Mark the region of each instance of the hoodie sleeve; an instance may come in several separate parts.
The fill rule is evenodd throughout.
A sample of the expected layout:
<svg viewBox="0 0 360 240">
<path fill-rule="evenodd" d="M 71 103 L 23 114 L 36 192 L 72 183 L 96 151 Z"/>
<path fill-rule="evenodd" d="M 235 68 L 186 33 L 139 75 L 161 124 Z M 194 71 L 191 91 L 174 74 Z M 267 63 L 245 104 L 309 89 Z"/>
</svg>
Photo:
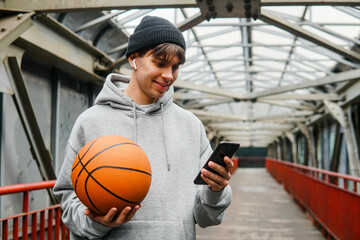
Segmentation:
<svg viewBox="0 0 360 240">
<path fill-rule="evenodd" d="M 71 179 L 71 172 L 73 161 L 77 153 L 69 143 L 68 143 L 65 154 L 65 159 L 62 167 L 59 174 L 55 185 L 53 191 L 56 197 L 60 202 L 63 212 L 62 216 L 62 220 L 64 223 L 73 234 L 90 239 L 101 239 L 112 229 L 102 225 L 94 221 L 88 217 L 83 213 L 86 208 L 80 201 L 77 197 L 73 189 Z"/>
<path fill-rule="evenodd" d="M 230 185 L 229 185 L 219 192 L 215 192 L 211 190 L 208 186 L 204 185 L 199 185 L 197 191 L 195 201 L 194 217 L 199 226 L 203 228 L 214 225 L 218 225 L 222 222 L 226 208 L 230 205 L 232 198 L 232 191 Z M 202 163 L 201 167 L 205 163 L 212 152 L 208 139 L 206 138 L 206 134 L 204 128 L 202 127 L 201 143 L 202 149 L 200 158 Z"/>
</svg>

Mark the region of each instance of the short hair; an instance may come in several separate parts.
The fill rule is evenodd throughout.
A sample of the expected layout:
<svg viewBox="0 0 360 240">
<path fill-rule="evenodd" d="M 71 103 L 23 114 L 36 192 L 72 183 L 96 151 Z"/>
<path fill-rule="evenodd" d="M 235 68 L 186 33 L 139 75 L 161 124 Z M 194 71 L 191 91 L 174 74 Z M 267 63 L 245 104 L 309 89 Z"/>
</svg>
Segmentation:
<svg viewBox="0 0 360 240">
<path fill-rule="evenodd" d="M 161 57 L 160 56 L 164 58 L 165 61 L 170 61 L 170 59 L 176 56 L 179 58 L 179 62 L 181 65 L 184 64 L 185 60 L 186 60 L 185 53 L 184 49 L 182 48 L 178 45 L 171 43 L 163 43 L 154 47 L 142 49 L 136 53 L 141 57 L 145 55 L 149 50 L 153 56 Z"/>
</svg>

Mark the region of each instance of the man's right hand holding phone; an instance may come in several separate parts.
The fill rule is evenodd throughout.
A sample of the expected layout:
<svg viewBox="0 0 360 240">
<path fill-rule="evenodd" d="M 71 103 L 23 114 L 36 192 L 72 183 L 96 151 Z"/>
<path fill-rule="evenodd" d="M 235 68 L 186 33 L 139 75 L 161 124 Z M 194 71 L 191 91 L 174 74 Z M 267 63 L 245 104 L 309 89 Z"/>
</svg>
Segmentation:
<svg viewBox="0 0 360 240">
<path fill-rule="evenodd" d="M 230 170 L 235 165 L 229 157 L 225 156 L 224 159 L 225 164 L 226 162 L 226 166 L 224 167 L 212 161 L 209 162 L 209 167 L 217 172 L 217 174 L 210 171 L 204 168 L 201 169 L 201 177 L 208 185 L 212 191 L 220 191 L 226 187 L 229 183 L 229 181 L 231 177 Z"/>
</svg>

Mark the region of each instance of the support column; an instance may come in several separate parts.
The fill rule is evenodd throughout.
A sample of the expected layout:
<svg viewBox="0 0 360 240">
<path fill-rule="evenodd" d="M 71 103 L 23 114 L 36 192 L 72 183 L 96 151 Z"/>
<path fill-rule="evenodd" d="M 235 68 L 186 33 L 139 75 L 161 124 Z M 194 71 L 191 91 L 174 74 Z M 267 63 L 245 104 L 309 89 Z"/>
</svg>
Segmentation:
<svg viewBox="0 0 360 240">
<path fill-rule="evenodd" d="M 316 155 L 313 147 L 312 140 L 309 129 L 305 124 L 301 123 L 299 123 L 298 126 L 301 131 L 304 135 L 306 139 L 309 153 L 310 157 L 310 162 L 312 167 L 317 167 L 317 164 Z"/>
<path fill-rule="evenodd" d="M 291 148 L 292 158 L 293 161 L 291 162 L 298 163 L 297 154 L 296 142 L 294 134 L 288 131 L 284 133 L 286 134 L 286 136 L 289 140 L 291 144 Z"/>
<path fill-rule="evenodd" d="M 359 144 L 357 143 L 356 136 L 355 128 L 354 124 L 352 120 L 352 110 L 350 105 L 347 110 L 347 116 L 349 124 L 349 127 L 351 138 L 353 142 L 353 151 L 355 158 L 356 163 L 357 161 L 358 167 L 358 173 L 360 176 L 360 163 Z"/>
<path fill-rule="evenodd" d="M 350 174 L 350 175 L 359 177 L 359 161 L 356 155 L 357 148 L 355 140 L 353 137 L 349 116 L 345 114 L 343 109 L 337 104 L 333 102 L 327 101 L 329 100 L 324 100 L 324 104 L 328 109 L 333 117 L 338 121 L 343 128 L 346 141 L 347 151 L 349 160 Z"/>
<path fill-rule="evenodd" d="M 56 179 L 55 172 L 52 163 L 52 157 L 50 153 L 46 148 L 34 111 L 31 104 L 30 100 L 23 77 L 21 71 L 18 61 L 17 57 L 7 57 L 4 62 L 12 87 L 13 92 L 12 96 L 27 138 L 29 142 L 30 146 L 30 151 L 38 166 L 41 176 L 43 180 L 51 180 Z M 48 191 L 52 204 L 57 202 L 51 190 Z"/>
<path fill-rule="evenodd" d="M 281 149 L 281 145 L 282 143 L 279 138 L 276 140 L 277 144 L 277 150 L 276 148 L 277 152 L 277 159 L 281 160 L 285 160 L 283 159 L 282 158 Z"/>
</svg>

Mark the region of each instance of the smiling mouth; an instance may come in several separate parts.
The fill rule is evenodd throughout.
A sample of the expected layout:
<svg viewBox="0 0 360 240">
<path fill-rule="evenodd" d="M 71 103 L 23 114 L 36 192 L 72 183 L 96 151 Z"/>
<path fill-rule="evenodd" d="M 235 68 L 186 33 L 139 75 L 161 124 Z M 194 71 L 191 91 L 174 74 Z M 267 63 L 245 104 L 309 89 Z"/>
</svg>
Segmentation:
<svg viewBox="0 0 360 240">
<path fill-rule="evenodd" d="M 162 90 L 166 90 L 170 85 L 170 83 L 166 83 L 156 82 L 155 80 L 155 82 L 160 89 Z"/>
</svg>

